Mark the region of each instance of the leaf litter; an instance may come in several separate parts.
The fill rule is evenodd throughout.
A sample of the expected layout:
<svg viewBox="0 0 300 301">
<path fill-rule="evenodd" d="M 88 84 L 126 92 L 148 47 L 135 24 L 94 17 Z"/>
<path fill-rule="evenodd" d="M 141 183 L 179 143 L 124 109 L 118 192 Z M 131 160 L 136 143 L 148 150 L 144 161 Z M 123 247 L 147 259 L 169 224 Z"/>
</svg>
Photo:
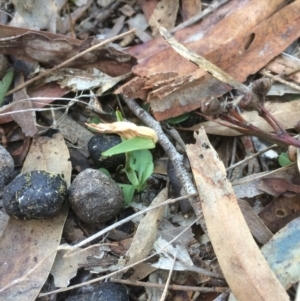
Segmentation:
<svg viewBox="0 0 300 301">
<path fill-rule="evenodd" d="M 257 146 L 262 138 L 278 144 L 274 152 L 284 154 L 288 144 L 300 146 L 293 129 L 298 122 L 298 92 L 299 72 L 298 45 L 299 1 L 288 3 L 278 0 L 267 3 L 260 1 L 194 1 L 192 9 L 189 1 L 133 1 L 130 5 L 116 1 L 77 1 L 73 3 L 50 1 L 46 17 L 43 8 L 28 1 L 12 1 L 13 5 L 4 7 L 13 17 L 3 17 L 0 33 L 0 54 L 9 55 L 14 69 L 14 84 L 2 83 L 10 87 L 0 111 L 2 141 L 24 172 L 35 168 L 63 174 L 70 185 L 72 160 L 72 179 L 80 171 L 91 166 L 87 144 L 91 137 L 99 134 L 90 128 L 127 135 L 134 139 L 147 135 L 163 147 L 153 145 L 151 159 L 158 160 L 167 155 L 172 162 L 181 187 L 165 188 L 167 178 L 172 178 L 165 167 L 148 178 L 147 187 L 128 207 L 147 209 L 109 225 L 87 225 L 69 214 L 75 236 L 63 229 L 67 215 L 67 205 L 54 220 L 29 221 L 1 218 L 6 225 L 0 238 L 2 281 L 0 291 L 2 300 L 36 300 L 37 296 L 57 293 L 58 300 L 64 300 L 70 290 L 83 294 L 79 287 L 108 279 L 117 283 L 126 283 L 132 296 L 137 297 L 134 285 L 145 286 L 141 298 L 158 300 L 179 298 L 177 290 L 203 291 L 211 301 L 229 288 L 237 300 L 288 300 L 295 292 L 295 285 L 299 280 L 297 261 L 298 214 L 299 172 L 296 164 L 280 168 L 273 158 L 254 153 L 269 146 Z M 179 153 L 162 130 L 159 124 L 185 113 L 191 114 L 186 120 L 173 125 L 185 143 Z M 130 179 L 125 167 L 121 166 L 109 175 L 126 186 Z M 117 108 L 130 123 L 130 129 L 115 121 Z M 146 148 L 146 142 L 137 141 L 133 148 L 125 148 L 128 153 Z M 139 179 L 145 167 L 137 166 L 131 171 L 131 177 Z M 169 199 L 185 195 L 193 207 L 184 212 L 184 200 Z M 87 283 L 80 281 L 80 266 L 90 272 Z M 193 177 L 183 162 L 186 147 Z M 125 221 L 133 223 L 131 232 L 120 228 Z M 118 44 L 101 44 L 102 38 L 116 40 Z M 51 139 L 43 136 L 50 127 L 55 134 Z M 271 80 L 259 80 L 263 76 L 282 83 L 271 86 Z M 159 275 L 163 275 L 164 293 L 160 290 Z M 196 300 L 197 294 L 186 294 L 187 300 Z M 259 136 L 258 142 L 241 135 Z M 261 92 L 266 82 L 271 91 Z M 237 177 L 232 184 L 227 180 L 225 167 L 231 180 Z M 145 103 L 141 107 L 133 98 L 138 98 Z M 179 56 L 171 47 L 183 50 Z M 22 129 L 23 135 L 16 135 L 16 128 Z M 163 193 L 162 204 L 155 206 Z M 195 65 L 195 56 L 203 62 Z M 9 88 L 1 86 L 2 94 Z M 213 145 L 219 153 L 219 159 L 213 149 Z M 47 291 L 45 283 L 54 289 Z M 200 134 L 192 137 L 193 130 Z M 133 275 L 127 275 L 130 267 Z M 168 32 L 174 33 L 175 39 Z"/>
</svg>

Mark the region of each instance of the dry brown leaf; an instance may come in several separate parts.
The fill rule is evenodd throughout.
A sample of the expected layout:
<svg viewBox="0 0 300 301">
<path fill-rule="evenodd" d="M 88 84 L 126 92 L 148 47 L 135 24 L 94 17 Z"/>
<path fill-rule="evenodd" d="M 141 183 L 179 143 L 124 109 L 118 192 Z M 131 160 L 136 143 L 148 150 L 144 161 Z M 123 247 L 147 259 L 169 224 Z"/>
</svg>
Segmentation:
<svg viewBox="0 0 300 301">
<path fill-rule="evenodd" d="M 270 176 L 279 178 L 283 178 L 291 182 L 295 177 L 297 177 L 299 173 L 295 164 L 294 165 L 286 166 L 270 172 L 268 171 L 254 174 L 240 179 L 232 183 L 235 193 L 238 198 L 252 198 L 261 194 L 264 193 L 257 188 L 259 181 L 265 177 L 270 177 Z"/>
<path fill-rule="evenodd" d="M 155 144 L 158 140 L 158 138 L 156 132 L 152 129 L 148 127 L 142 126 L 137 126 L 133 123 L 129 122 L 123 122 L 119 121 L 121 122 L 108 123 L 104 124 L 98 123 L 100 124 L 86 124 L 87 126 L 96 131 L 100 133 L 114 133 L 119 135 L 124 138 L 128 139 L 136 137 L 141 137 L 148 138 L 152 139 Z"/>
<path fill-rule="evenodd" d="M 67 36 L 45 32 L 30 30 L 23 28 L 6 26 L 0 24 L 0 53 L 3 54 L 13 55 L 22 60 L 28 61 L 39 62 L 47 67 L 51 67 L 61 63 L 92 46 L 95 42 L 92 37 L 83 41 L 71 38 Z M 136 59 L 130 55 L 120 51 L 111 46 L 106 47 L 100 48 L 83 56 L 78 60 L 71 62 L 67 67 L 77 67 L 81 69 L 96 68 L 112 77 L 123 75 L 131 72 L 131 68 L 136 64 Z"/>
<path fill-rule="evenodd" d="M 189 19 L 197 14 L 201 12 L 202 6 L 202 5 L 201 1 L 197 0 L 182 0 L 182 4 L 181 5 L 183 21 L 185 21 Z"/>
<path fill-rule="evenodd" d="M 33 137 L 37 133 L 36 120 L 36 115 L 34 110 L 33 110 L 31 101 L 28 96 L 25 88 L 24 88 L 14 93 L 13 98 L 12 107 L 12 111 L 15 112 L 12 116 L 15 121 L 21 128 L 25 136 Z M 20 84 L 24 83 L 24 78 L 22 74 L 17 74 L 15 78 L 15 86 L 19 86 Z"/>
<path fill-rule="evenodd" d="M 259 243 L 263 245 L 267 243 L 272 237 L 273 235 L 272 233 L 264 223 L 258 215 L 252 208 L 248 202 L 240 199 L 238 199 L 238 202 L 246 222 L 252 234 Z"/>
<path fill-rule="evenodd" d="M 69 92 L 69 88 L 62 88 L 56 83 L 51 83 L 49 84 L 44 84 L 43 87 L 38 87 L 37 90 L 31 91 L 28 92 L 31 101 L 32 107 L 36 109 L 41 108 L 52 102 L 58 98 L 62 97 L 64 95 Z M 14 111 L 14 105 L 15 104 L 11 103 L 0 108 L 0 124 L 3 124 L 9 122 L 13 120 L 12 114 L 9 113 Z M 27 101 L 27 99 L 26 99 L 22 101 Z M 36 98 L 41 98 L 39 99 L 34 99 Z"/>
<path fill-rule="evenodd" d="M 206 17 L 203 21 L 191 26 L 178 31 L 174 34 L 176 38 L 179 42 L 184 43 L 195 41 L 207 36 L 224 17 L 229 15 L 241 6 L 245 4 L 238 0 L 231 0 L 226 4 L 220 7 L 212 13 Z M 169 47 L 162 37 L 158 37 L 153 39 L 146 43 L 142 44 L 136 45 L 128 49 L 128 53 L 138 58 L 140 62 L 151 57 Z M 154 2 L 158 3 L 157 0 L 149 1 L 143 0 L 139 1 L 141 7 L 144 12 L 146 19 L 148 20 L 152 13 L 154 9 L 151 5 L 155 6 Z M 216 38 L 223 38 L 223 35 L 216 35 L 215 39 Z M 143 9 L 145 5 L 146 9 Z"/>
<path fill-rule="evenodd" d="M 77 272 L 78 272 L 79 264 L 83 264 L 87 262 L 87 256 L 96 256 L 100 254 L 99 245 L 94 245 L 83 249 L 77 248 L 79 249 L 67 250 L 69 249 L 63 250 L 59 250 L 55 259 L 55 261 L 51 270 L 51 274 L 52 274 L 54 278 L 54 282 L 56 287 L 67 287 L 70 283 L 70 279 L 76 276 Z"/>
<path fill-rule="evenodd" d="M 187 152 L 192 168 L 193 174 L 202 203 L 202 207 L 209 235 L 219 263 L 226 280 L 235 296 L 239 301 L 276 300 L 288 300 L 290 299 L 270 268 L 255 242 L 251 234 L 239 207 L 236 197 L 230 183 L 226 177 L 226 171 L 224 165 L 218 158 L 217 154 L 211 145 L 207 137 L 203 128 L 201 128 L 198 135 L 195 134 L 196 144 L 187 146 Z"/>
<path fill-rule="evenodd" d="M 297 185 L 290 182 L 283 178 L 277 178 L 265 177 L 259 181 L 257 188 L 262 191 L 267 193 L 270 195 L 278 197 L 278 196 L 283 195 L 289 196 L 290 194 L 294 195 L 300 193 L 300 185 Z"/>
<path fill-rule="evenodd" d="M 31 220 L 27 221 L 10 218 L 4 231 L 0 239 L 0 300 L 12 301 L 31 301 L 35 300 L 48 276 L 55 258 L 57 248 L 59 245 L 64 224 L 68 211 L 66 204 L 58 216 L 49 220 Z M 23 173 L 39 169 L 52 173 L 63 174 L 68 186 L 70 185 L 71 175 L 71 166 L 68 149 L 61 134 L 55 134 L 53 138 L 43 137 L 35 138 L 27 157 L 22 170 Z"/>
</svg>

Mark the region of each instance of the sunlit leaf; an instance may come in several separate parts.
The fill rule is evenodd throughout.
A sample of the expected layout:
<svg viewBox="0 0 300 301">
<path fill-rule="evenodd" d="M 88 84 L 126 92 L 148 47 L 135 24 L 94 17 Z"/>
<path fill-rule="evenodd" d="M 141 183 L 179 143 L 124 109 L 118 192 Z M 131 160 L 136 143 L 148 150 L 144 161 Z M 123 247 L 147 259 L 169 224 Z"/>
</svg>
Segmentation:
<svg viewBox="0 0 300 301">
<path fill-rule="evenodd" d="M 151 138 L 137 137 L 135 137 L 124 141 L 117 145 L 102 153 L 102 156 L 110 156 L 122 153 L 131 152 L 137 150 L 147 149 L 151 149 L 155 147 L 155 145 Z"/>
</svg>

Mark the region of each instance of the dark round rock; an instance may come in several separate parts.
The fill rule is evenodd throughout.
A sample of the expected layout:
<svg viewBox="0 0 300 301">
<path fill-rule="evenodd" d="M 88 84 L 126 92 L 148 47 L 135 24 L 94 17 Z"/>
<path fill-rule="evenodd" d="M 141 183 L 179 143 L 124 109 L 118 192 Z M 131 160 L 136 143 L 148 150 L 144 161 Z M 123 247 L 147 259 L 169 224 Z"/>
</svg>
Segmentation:
<svg viewBox="0 0 300 301">
<path fill-rule="evenodd" d="M 109 170 L 113 170 L 117 168 L 118 166 L 126 164 L 125 163 L 125 154 L 119 154 L 104 158 L 101 156 L 102 152 L 103 152 L 122 142 L 120 136 L 111 134 L 102 134 L 92 137 L 88 143 L 88 149 L 91 157 L 94 162 L 98 167 L 102 167 L 107 169 Z"/>
<path fill-rule="evenodd" d="M 20 219 L 44 219 L 53 217 L 58 214 L 67 196 L 67 186 L 64 180 L 60 175 L 48 173 L 44 171 L 36 171 L 20 174 L 4 188 L 3 195 L 3 205 L 8 215 Z"/>
<path fill-rule="evenodd" d="M 107 283 L 101 283 L 93 292 L 85 293 L 80 295 L 69 297 L 65 300 L 68 301 L 129 301 L 129 298 L 127 290 L 123 285 L 110 282 L 105 282 Z"/>
<path fill-rule="evenodd" d="M 110 178 L 97 170 L 91 169 L 87 169 L 77 175 L 69 189 L 69 202 L 72 209 L 81 220 L 87 223 L 102 223 L 116 216 L 122 208 L 124 203 L 124 196 L 122 191 L 116 183 Z"/>
</svg>

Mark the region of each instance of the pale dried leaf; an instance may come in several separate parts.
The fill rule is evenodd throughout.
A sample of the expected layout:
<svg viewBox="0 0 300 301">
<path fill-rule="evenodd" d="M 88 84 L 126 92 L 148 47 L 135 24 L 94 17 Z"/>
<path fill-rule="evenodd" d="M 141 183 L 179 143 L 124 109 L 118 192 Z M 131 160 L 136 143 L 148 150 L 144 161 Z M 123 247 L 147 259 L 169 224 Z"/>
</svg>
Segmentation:
<svg viewBox="0 0 300 301">
<path fill-rule="evenodd" d="M 213 246 L 219 263 L 226 280 L 230 287 L 233 293 L 239 301 L 260 300 L 289 300 L 288 296 L 283 288 L 271 270 L 255 242 L 251 234 L 239 207 L 236 197 L 230 183 L 226 177 L 226 171 L 224 165 L 219 159 L 217 154 L 211 145 L 207 137 L 203 128 L 201 128 L 198 135 L 195 134 L 196 144 L 187 146 L 187 152 L 191 165 L 193 174 L 202 203 L 203 214 L 205 218 L 209 236 Z"/>
<path fill-rule="evenodd" d="M 99 245 L 93 245 L 95 246 L 88 247 L 84 249 L 73 249 L 72 251 L 66 250 L 59 250 L 55 259 L 55 261 L 51 270 L 51 274 L 52 274 L 54 278 L 54 282 L 56 287 L 67 287 L 70 283 L 70 279 L 76 276 L 77 272 L 78 272 L 79 264 L 83 264 L 87 262 L 86 258 L 89 256 L 94 256 L 99 255 L 100 251 L 99 250 Z"/>
<path fill-rule="evenodd" d="M 176 227 L 170 222 L 166 219 L 163 219 L 161 223 L 160 228 L 159 234 L 161 237 L 163 239 L 170 242 L 172 240 L 176 237 L 177 237 L 175 241 L 176 243 L 181 245 L 185 247 L 189 247 L 197 242 L 194 237 L 194 235 L 190 226 L 191 222 L 190 221 L 188 225 Z M 185 231 L 184 234 L 180 235 L 182 231 Z M 173 218 L 172 220 L 174 222 L 175 222 Z M 192 218 L 195 219 L 195 217 Z"/>
<path fill-rule="evenodd" d="M 98 88 L 96 94 L 100 95 L 111 88 L 115 85 L 120 81 L 126 79 L 130 74 L 126 74 L 116 77 L 112 77 L 106 74 L 95 68 L 90 69 L 85 71 L 86 70 L 74 69 L 67 69 L 69 68 L 63 70 L 59 70 L 56 77 L 55 73 L 51 75 L 51 80 L 58 80 L 62 87 L 69 87 L 73 91 L 77 91 L 88 90 L 94 88 Z M 46 80 L 49 82 L 49 79 Z"/>
<path fill-rule="evenodd" d="M 164 27 L 168 29 L 172 29 L 174 27 L 176 19 L 179 6 L 179 1 L 177 0 L 162 0 L 158 2 L 156 7 L 149 21 L 149 25 L 151 26 L 152 30 L 153 36 L 157 36 L 158 34 L 157 24 Z"/>
<path fill-rule="evenodd" d="M 165 206 L 162 206 L 147 213 L 145 217 L 141 221 L 135 234 L 131 245 L 126 255 L 130 258 L 126 264 L 129 265 L 147 257 L 153 247 L 153 244 L 157 237 L 158 229 L 159 225 L 163 218 L 165 210 Z M 162 202 L 166 201 L 167 197 L 167 187 L 158 194 L 151 204 L 152 206 L 160 204 Z"/>
<path fill-rule="evenodd" d="M 29 172 L 35 170 L 43 170 L 50 173 L 57 174 L 63 174 L 65 181 L 69 187 L 71 180 L 71 170 L 72 172 L 71 162 L 69 161 L 70 155 L 62 134 L 58 133 L 53 135 L 53 138 L 46 137 L 42 137 L 34 138 L 29 152 L 27 156 L 22 169 L 22 173 Z"/>
<path fill-rule="evenodd" d="M 113 122 L 115 123 L 97 124 L 86 124 L 87 126 L 96 131 L 102 133 L 114 133 L 119 135 L 124 138 L 128 139 L 136 137 L 141 137 L 148 138 L 152 139 L 155 144 L 158 140 L 158 138 L 156 132 L 152 129 L 148 127 L 142 126 L 137 126 L 133 123 L 129 122 Z"/>
<path fill-rule="evenodd" d="M 262 194 L 262 191 L 257 188 L 258 184 L 259 184 L 260 180 L 267 176 L 270 177 L 283 178 L 291 182 L 299 173 L 295 164 L 294 165 L 286 166 L 270 172 L 268 171 L 259 173 L 249 176 L 243 178 L 236 181 L 232 183 L 235 193 L 238 198 L 251 198 Z"/>
<path fill-rule="evenodd" d="M 17 12 L 14 17 L 10 24 L 12 26 L 19 27 L 23 27 L 38 30 L 47 30 L 54 33 L 56 32 L 56 23 L 58 16 L 58 8 L 54 0 L 48 0 L 47 2 L 32 0 L 13 0 L 15 7 Z"/>
<path fill-rule="evenodd" d="M 154 246 L 155 251 L 160 255 L 159 261 L 156 263 L 152 264 L 152 266 L 161 269 L 166 270 L 170 270 L 173 264 L 174 258 L 175 256 L 180 259 L 180 263 L 178 260 L 175 264 L 173 270 L 180 271 L 188 270 L 189 267 L 193 267 L 195 265 L 194 264 L 190 257 L 186 248 L 182 246 L 177 244 L 175 248 L 174 246 L 167 241 L 163 239 L 160 237 L 155 241 Z"/>
</svg>

